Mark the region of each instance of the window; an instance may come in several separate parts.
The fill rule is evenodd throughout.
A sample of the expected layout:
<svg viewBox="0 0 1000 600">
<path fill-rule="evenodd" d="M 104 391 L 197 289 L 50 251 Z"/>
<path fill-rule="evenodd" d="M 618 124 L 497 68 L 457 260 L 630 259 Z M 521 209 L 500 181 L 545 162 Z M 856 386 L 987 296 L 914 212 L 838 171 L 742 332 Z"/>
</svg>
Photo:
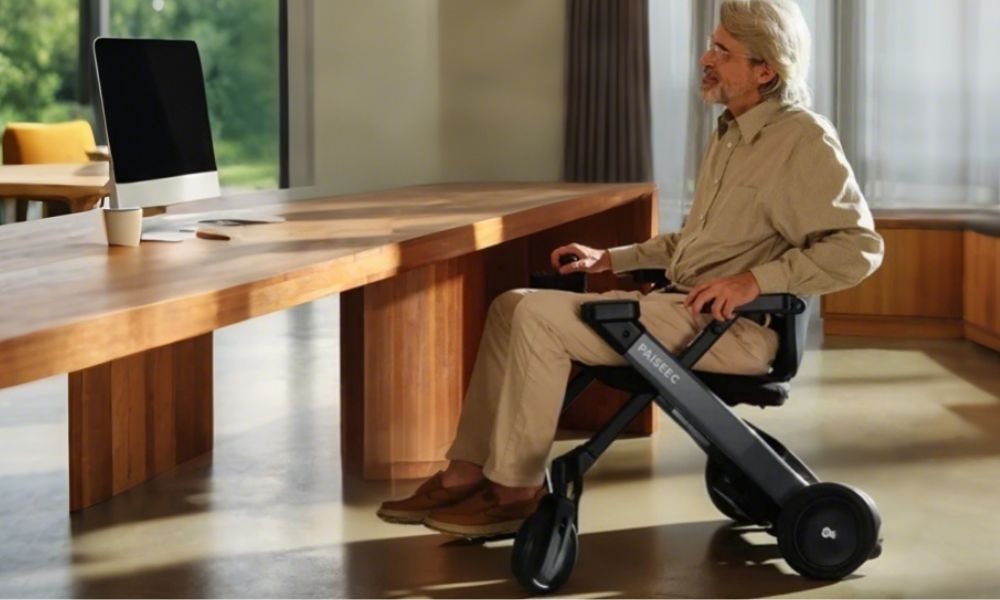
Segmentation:
<svg viewBox="0 0 1000 600">
<path fill-rule="evenodd" d="M 842 111 L 841 136 L 851 141 L 849 156 L 855 164 L 867 197 L 873 205 L 898 206 L 989 205 L 1000 204 L 1000 118 L 995 107 L 1000 103 L 1000 68 L 995 57 L 1000 55 L 1000 39 L 994 34 L 995 25 L 1000 19 L 1000 4 L 992 0 L 864 0 L 857 3 L 855 12 L 846 14 L 842 26 L 861 43 L 849 44 L 841 40 L 844 65 L 855 65 L 841 72 L 853 97 Z"/>
<path fill-rule="evenodd" d="M 78 102 L 78 52 L 79 0 L 1 0 L 0 5 L 0 131 L 6 122 L 23 121 L 50 122 L 83 118 L 93 122 L 93 112 L 88 104 Z"/>
<path fill-rule="evenodd" d="M 81 9 L 93 36 L 101 34 L 122 37 L 149 37 L 193 39 L 198 43 L 204 70 L 211 122 L 221 183 L 226 190 L 278 188 L 281 176 L 282 140 L 280 9 L 284 0 L 27 0 L 0 0 L 0 128 L 9 121 L 57 122 L 80 117 L 91 122 L 100 141 L 103 128 L 97 126 L 86 85 L 92 62 L 80 51 L 90 52 L 90 43 L 80 44 Z M 90 11 L 105 17 L 91 21 Z M 82 83 L 81 72 L 87 73 Z"/>
<path fill-rule="evenodd" d="M 814 97 L 813 110 L 831 119 L 837 128 L 847 156 L 870 205 L 891 207 L 1000 205 L 1000 114 L 996 109 L 1000 98 L 1000 39 L 992 32 L 1000 18 L 1000 1 L 981 0 L 798 0 L 813 37 L 809 83 Z M 667 229 L 676 229 L 693 195 L 693 183 L 719 108 L 704 108 L 697 94 L 699 44 L 718 24 L 720 0 L 650 0 L 651 69 L 655 176 L 661 190 L 661 220 Z"/>
<path fill-rule="evenodd" d="M 252 189 L 277 188 L 279 180 L 280 131 L 279 114 L 279 0 L 108 0 L 110 4 L 110 36 L 191 39 L 198 43 L 203 67 L 216 155 L 222 187 L 232 189 Z"/>
</svg>

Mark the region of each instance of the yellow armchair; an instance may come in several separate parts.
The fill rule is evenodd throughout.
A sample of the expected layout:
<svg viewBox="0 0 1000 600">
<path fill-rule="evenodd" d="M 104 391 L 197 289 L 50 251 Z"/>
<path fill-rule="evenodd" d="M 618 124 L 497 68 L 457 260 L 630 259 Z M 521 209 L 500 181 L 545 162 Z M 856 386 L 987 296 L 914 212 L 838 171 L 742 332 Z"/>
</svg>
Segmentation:
<svg viewBox="0 0 1000 600">
<path fill-rule="evenodd" d="M 69 122 L 51 124 L 35 123 L 7 123 L 3 135 L 3 164 L 85 163 L 89 161 L 87 153 L 95 148 L 96 144 L 92 129 L 88 121 L 77 120 Z"/>
<path fill-rule="evenodd" d="M 89 159 L 87 152 L 95 149 L 96 143 L 92 128 L 88 122 L 82 119 L 61 123 L 6 123 L 2 138 L 3 164 L 12 164 L 88 163 Z M 18 201 L 15 220 L 24 220 L 27 215 L 27 201 Z M 43 209 L 43 216 L 50 214 L 48 201 Z M 64 210 L 52 211 L 55 215 L 69 211 L 67 206 Z M 59 208 L 65 207 L 65 202 L 58 202 Z"/>
</svg>

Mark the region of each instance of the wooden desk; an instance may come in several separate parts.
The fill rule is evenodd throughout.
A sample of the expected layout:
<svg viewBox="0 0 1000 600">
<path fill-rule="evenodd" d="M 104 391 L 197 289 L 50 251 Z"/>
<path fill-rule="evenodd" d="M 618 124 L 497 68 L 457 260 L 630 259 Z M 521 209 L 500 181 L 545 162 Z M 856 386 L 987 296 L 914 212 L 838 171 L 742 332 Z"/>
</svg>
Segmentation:
<svg viewBox="0 0 1000 600">
<path fill-rule="evenodd" d="M 225 326 L 342 291 L 341 399 L 344 461 L 370 477 L 417 477 L 439 468 L 454 431 L 489 303 L 500 292 L 527 284 L 530 271 L 547 268 L 550 249 L 573 240 L 602 247 L 648 239 L 656 232 L 655 188 L 650 184 L 620 185 L 554 184 L 473 184 L 413 187 L 385 192 L 292 201 L 256 193 L 248 204 L 238 198 L 185 205 L 182 211 L 258 205 L 288 218 L 284 223 L 230 229 L 232 241 L 192 240 L 178 244 L 144 243 L 138 248 L 105 246 L 100 212 L 92 211 L 0 227 L 0 388 L 69 372 L 70 507 L 76 510 L 99 502 L 212 449 L 212 331 Z M 596 289 L 612 287 L 614 276 L 592 278 Z"/>
<path fill-rule="evenodd" d="M 93 162 L 81 164 L 0 165 L 0 199 L 8 198 L 44 200 L 56 199 L 64 201 L 69 205 L 71 212 L 80 212 L 94 208 L 103 196 L 108 195 L 110 188 L 107 162 Z"/>
</svg>

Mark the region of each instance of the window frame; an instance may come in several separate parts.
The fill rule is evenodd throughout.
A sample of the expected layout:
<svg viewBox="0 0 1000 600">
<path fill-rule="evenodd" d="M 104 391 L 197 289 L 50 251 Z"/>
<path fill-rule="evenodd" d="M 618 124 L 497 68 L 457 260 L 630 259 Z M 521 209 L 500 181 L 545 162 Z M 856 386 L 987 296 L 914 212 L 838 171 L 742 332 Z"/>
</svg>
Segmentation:
<svg viewBox="0 0 1000 600">
<path fill-rule="evenodd" d="M 78 57 L 78 103 L 92 107 L 95 120 L 94 133 L 99 144 L 107 144 L 107 139 L 102 108 L 97 90 L 96 71 L 93 52 L 93 42 L 97 37 L 110 35 L 110 0 L 79 0 Z M 289 112 L 289 0 L 277 0 L 279 36 L 278 60 L 279 78 L 278 134 L 279 144 L 278 189 L 285 189 L 291 186 Z M 307 5 L 311 9 L 311 0 L 294 4 Z M 308 157 L 312 157 L 310 149 L 304 153 Z"/>
</svg>

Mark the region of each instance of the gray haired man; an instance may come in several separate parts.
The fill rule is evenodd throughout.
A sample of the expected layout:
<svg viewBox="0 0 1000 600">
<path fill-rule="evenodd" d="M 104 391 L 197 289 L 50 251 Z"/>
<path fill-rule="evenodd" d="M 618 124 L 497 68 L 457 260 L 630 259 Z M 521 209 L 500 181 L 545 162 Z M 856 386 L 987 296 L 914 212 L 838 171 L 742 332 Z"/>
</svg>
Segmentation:
<svg viewBox="0 0 1000 600">
<path fill-rule="evenodd" d="M 625 361 L 578 318 L 580 304 L 594 300 L 633 299 L 640 302 L 643 325 L 673 351 L 682 349 L 710 319 L 732 318 L 734 309 L 764 293 L 823 294 L 855 285 L 879 267 L 884 247 L 832 124 L 809 110 L 806 80 L 810 36 L 800 11 L 792 0 L 727 0 L 721 7 L 721 21 L 701 58 L 701 92 L 706 102 L 725 106 L 702 164 L 692 207 L 682 231 L 659 236 L 639 244 L 600 250 L 575 243 L 558 248 L 550 254 L 554 268 L 565 253 L 580 257 L 560 272 L 620 272 L 642 268 L 664 268 L 677 293 L 658 294 L 618 291 L 596 294 L 520 289 L 502 293 L 491 306 L 447 468 L 424 483 L 407 499 L 382 503 L 378 515 L 393 522 L 420 523 L 446 533 L 474 537 L 515 532 L 537 504 L 572 361 L 595 365 L 622 365 Z M 741 317 L 696 365 L 698 370 L 742 374 L 766 373 L 778 342 L 773 330 Z M 701 308 L 711 301 L 711 315 L 701 315 Z"/>
</svg>

